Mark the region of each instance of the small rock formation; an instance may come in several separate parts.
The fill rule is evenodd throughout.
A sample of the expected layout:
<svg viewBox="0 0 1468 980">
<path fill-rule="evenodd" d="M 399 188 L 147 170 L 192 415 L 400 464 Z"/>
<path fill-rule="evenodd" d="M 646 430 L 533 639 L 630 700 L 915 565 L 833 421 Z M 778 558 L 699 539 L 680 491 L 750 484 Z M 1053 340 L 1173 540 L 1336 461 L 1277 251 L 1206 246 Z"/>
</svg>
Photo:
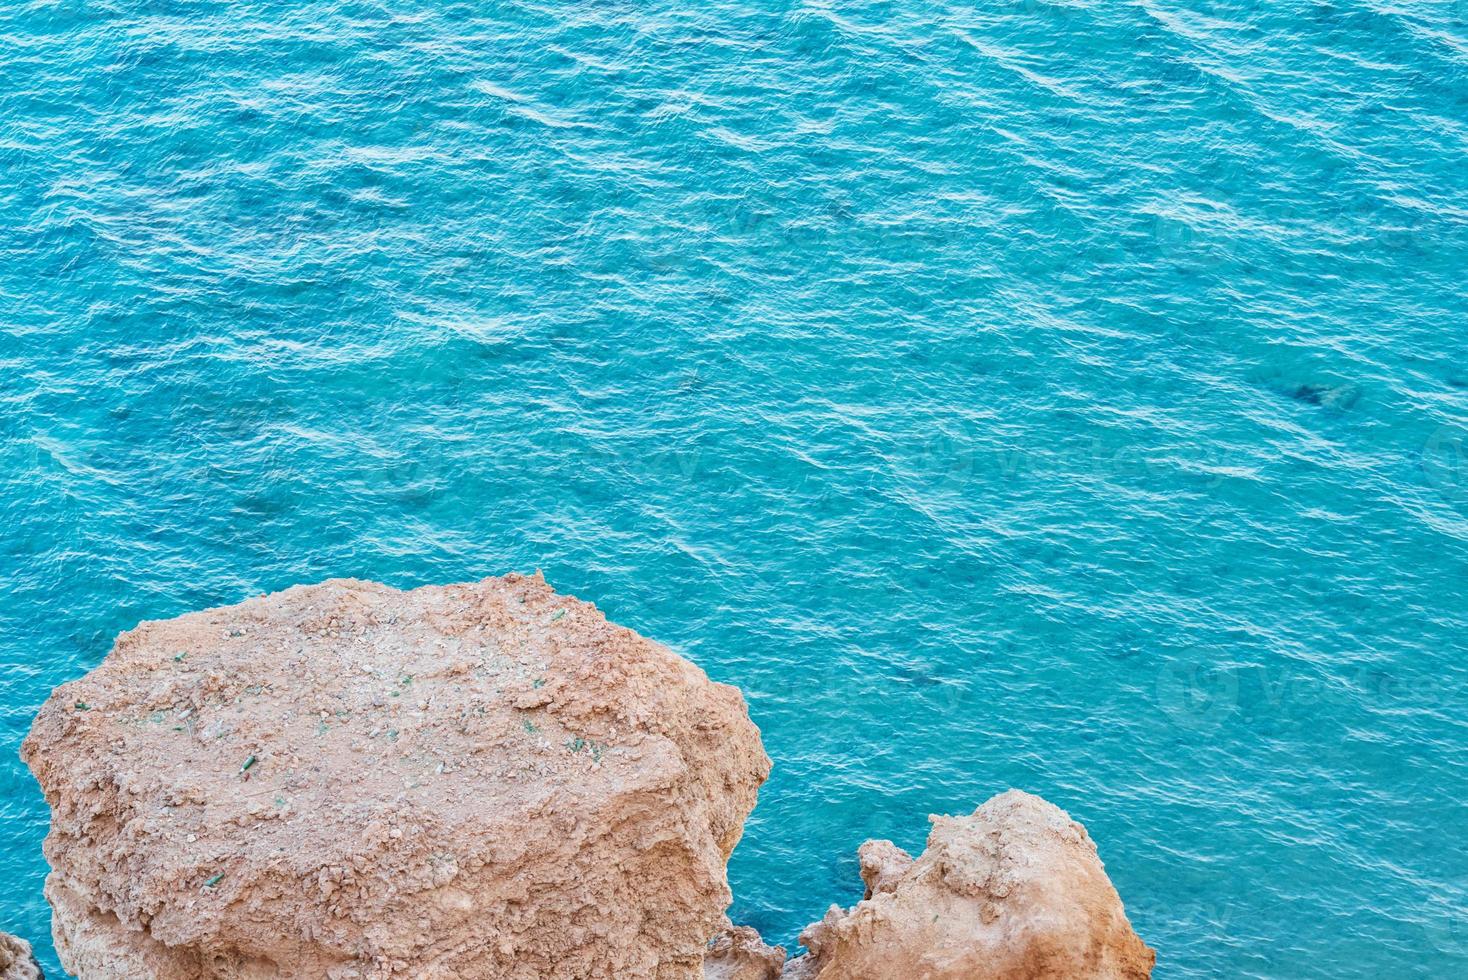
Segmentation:
<svg viewBox="0 0 1468 980">
<path fill-rule="evenodd" d="M 42 971 L 33 954 L 31 945 L 27 941 L 0 931 L 0 980 L 44 980 Z"/>
<path fill-rule="evenodd" d="M 704 980 L 776 980 L 780 978 L 785 960 L 785 948 L 767 946 L 754 929 L 747 927 L 735 927 L 726 920 L 724 930 L 710 942 L 704 958 Z"/>
<path fill-rule="evenodd" d="M 720 930 L 730 897 L 724 867 L 770 766 L 741 696 L 670 651 L 606 620 L 592 605 L 555 594 L 541 578 L 513 576 L 472 584 L 401 591 L 343 579 L 139 627 L 121 636 L 101 667 L 53 692 L 22 749 L 52 808 L 47 889 L 61 964 L 83 980 L 475 978 L 518 980 L 690 980 L 703 974 L 706 939 Z M 713 959 L 753 951 L 749 937 L 735 933 Z"/>
<path fill-rule="evenodd" d="M 888 841 L 869 841 L 859 852 L 866 899 L 847 912 L 833 906 L 822 921 L 807 928 L 800 939 L 810 952 L 786 966 L 785 980 L 1143 980 L 1150 976 L 1156 955 L 1133 931 L 1085 829 L 1059 809 L 1035 796 L 1012 790 L 990 800 L 968 817 L 935 817 L 925 852 L 916 861 Z"/>
</svg>

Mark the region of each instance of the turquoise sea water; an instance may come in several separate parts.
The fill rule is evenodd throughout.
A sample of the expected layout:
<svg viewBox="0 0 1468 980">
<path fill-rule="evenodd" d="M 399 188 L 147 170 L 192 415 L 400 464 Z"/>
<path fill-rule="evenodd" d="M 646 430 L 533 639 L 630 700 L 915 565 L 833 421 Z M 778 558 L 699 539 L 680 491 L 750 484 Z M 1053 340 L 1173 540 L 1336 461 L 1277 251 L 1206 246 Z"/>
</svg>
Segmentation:
<svg viewBox="0 0 1468 980">
<path fill-rule="evenodd" d="M 15 0 L 0 7 L 0 887 L 0 927 L 35 939 L 54 971 L 42 890 L 45 805 L 15 754 L 37 704 L 138 622 L 336 575 L 364 576 L 403 586 L 532 569 L 744 689 L 777 767 L 731 866 L 736 918 L 787 944 L 830 903 L 859 899 L 854 849 L 874 835 L 920 848 L 929 812 L 963 812 L 1010 785 L 1041 793 L 1087 824 L 1141 934 L 1159 950 L 1158 977 L 1451 977 L 1468 974 L 1468 6 L 1448 0 L 906 3 Z"/>
</svg>

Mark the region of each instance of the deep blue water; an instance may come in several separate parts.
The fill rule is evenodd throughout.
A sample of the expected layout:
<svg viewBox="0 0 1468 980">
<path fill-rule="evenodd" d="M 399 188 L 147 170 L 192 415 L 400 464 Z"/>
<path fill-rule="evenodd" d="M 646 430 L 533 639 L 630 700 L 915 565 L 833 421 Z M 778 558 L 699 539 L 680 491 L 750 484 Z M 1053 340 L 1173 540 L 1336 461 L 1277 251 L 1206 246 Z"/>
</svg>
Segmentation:
<svg viewBox="0 0 1468 980">
<path fill-rule="evenodd" d="M 405 586 L 532 569 L 744 689 L 777 767 L 731 866 L 736 918 L 787 944 L 830 903 L 859 899 L 854 849 L 873 835 L 920 848 L 929 812 L 964 812 L 1010 785 L 1041 793 L 1086 823 L 1164 978 L 1465 976 L 1468 957 L 1468 0 L 904 3 L 13 0 L 0 7 L 0 888 L 0 927 L 37 940 L 55 970 L 42 891 L 45 806 L 15 750 L 49 689 L 97 664 L 120 629 L 297 583 L 350 574 Z"/>
</svg>

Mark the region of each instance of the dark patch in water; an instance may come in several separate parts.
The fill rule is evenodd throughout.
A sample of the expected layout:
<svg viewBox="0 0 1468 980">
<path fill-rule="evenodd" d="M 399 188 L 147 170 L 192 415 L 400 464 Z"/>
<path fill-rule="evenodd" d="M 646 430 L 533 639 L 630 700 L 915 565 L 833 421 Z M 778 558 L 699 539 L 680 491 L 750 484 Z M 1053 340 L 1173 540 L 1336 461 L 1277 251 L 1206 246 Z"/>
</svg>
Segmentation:
<svg viewBox="0 0 1468 980">
<path fill-rule="evenodd" d="M 1360 397 L 1360 390 L 1355 385 L 1349 384 L 1335 385 L 1301 384 L 1290 393 L 1295 400 L 1318 406 L 1344 411 L 1353 407 Z"/>
<path fill-rule="evenodd" d="M 903 679 L 914 683 L 920 686 L 934 686 L 942 683 L 939 679 L 921 669 L 899 664 L 893 665 L 896 674 Z"/>
</svg>

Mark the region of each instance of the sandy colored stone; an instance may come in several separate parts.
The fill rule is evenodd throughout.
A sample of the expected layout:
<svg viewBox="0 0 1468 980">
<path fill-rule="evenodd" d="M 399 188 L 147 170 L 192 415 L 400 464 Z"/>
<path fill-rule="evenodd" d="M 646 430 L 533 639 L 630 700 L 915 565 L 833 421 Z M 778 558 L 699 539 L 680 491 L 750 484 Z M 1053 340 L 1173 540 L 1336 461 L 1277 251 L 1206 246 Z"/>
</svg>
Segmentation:
<svg viewBox="0 0 1468 980">
<path fill-rule="evenodd" d="M 724 930 L 710 942 L 704 958 L 704 980 L 776 980 L 780 977 L 786 957 L 784 947 L 766 945 L 754 928 L 734 926 L 726 921 Z"/>
<path fill-rule="evenodd" d="M 893 892 L 909 870 L 914 860 L 909 854 L 890 841 L 882 840 L 869 840 L 858 849 L 860 875 L 866 888 L 864 899 L 870 899 L 876 894 Z"/>
<path fill-rule="evenodd" d="M 810 953 L 786 966 L 785 980 L 1143 980 L 1150 975 L 1156 956 L 1133 931 L 1085 829 L 1052 804 L 1017 790 L 998 795 L 967 817 L 935 817 L 925 852 L 915 861 L 889 842 L 869 842 L 859 855 L 868 897 L 848 912 L 835 907 L 801 935 Z"/>
<path fill-rule="evenodd" d="M 343 579 L 142 626 L 121 636 L 101 667 L 52 693 L 22 749 L 52 809 L 47 890 L 62 965 L 83 980 L 233 978 L 514 978 L 518 980 L 689 980 L 701 976 L 707 939 L 719 932 L 730 899 L 724 866 L 770 767 L 741 697 L 669 650 L 608 622 L 594 606 L 555 593 L 540 576 L 405 591 Z"/>
<path fill-rule="evenodd" d="M 42 971 L 34 957 L 31 945 L 27 941 L 0 931 L 0 980 L 44 980 Z"/>
</svg>

